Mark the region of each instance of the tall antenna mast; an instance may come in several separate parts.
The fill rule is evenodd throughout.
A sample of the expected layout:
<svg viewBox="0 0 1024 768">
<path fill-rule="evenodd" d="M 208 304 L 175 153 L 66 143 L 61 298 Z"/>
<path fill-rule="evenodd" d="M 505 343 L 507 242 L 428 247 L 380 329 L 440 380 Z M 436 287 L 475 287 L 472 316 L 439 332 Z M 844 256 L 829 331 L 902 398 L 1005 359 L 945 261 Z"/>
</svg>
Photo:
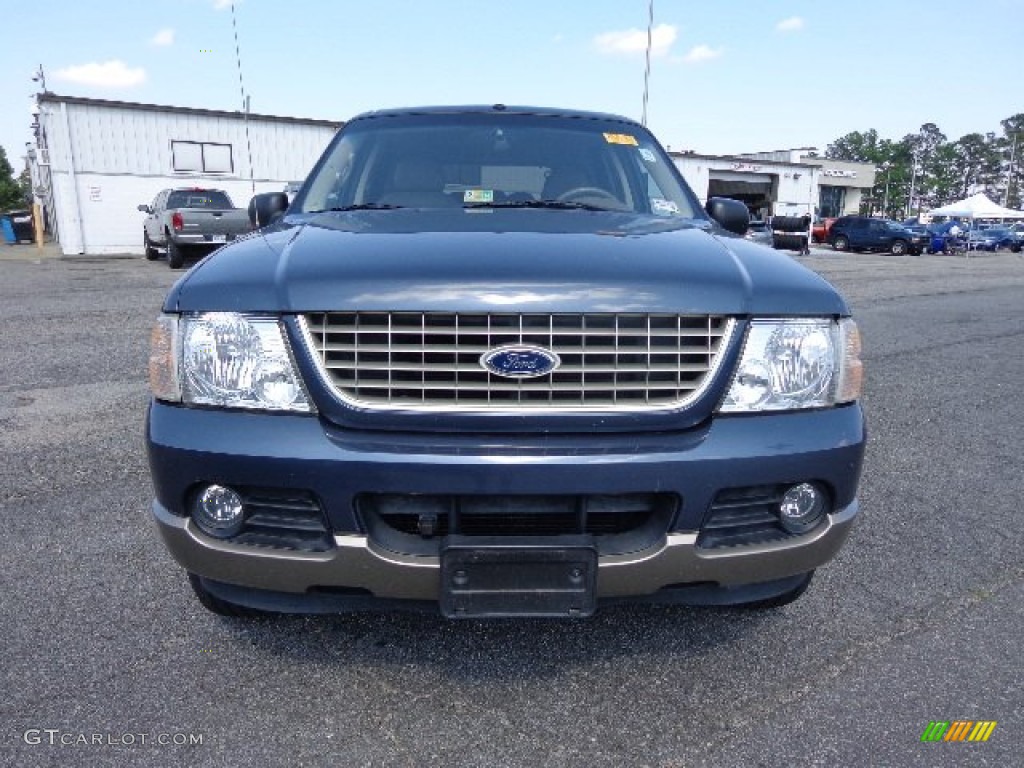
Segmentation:
<svg viewBox="0 0 1024 768">
<path fill-rule="evenodd" d="M 236 53 L 236 60 L 238 72 L 243 115 L 249 165 L 251 186 L 253 195 L 255 195 L 255 185 L 249 125 L 250 100 L 245 91 L 242 70 L 239 41 L 237 27 L 234 1 L 231 6 L 232 23 Z"/>
<path fill-rule="evenodd" d="M 654 0 L 649 0 L 649 15 L 647 33 L 646 62 L 644 82 L 642 118 L 642 125 L 646 126 L 649 88 L 650 67 L 652 40 L 652 32 L 654 13 Z"/>
</svg>

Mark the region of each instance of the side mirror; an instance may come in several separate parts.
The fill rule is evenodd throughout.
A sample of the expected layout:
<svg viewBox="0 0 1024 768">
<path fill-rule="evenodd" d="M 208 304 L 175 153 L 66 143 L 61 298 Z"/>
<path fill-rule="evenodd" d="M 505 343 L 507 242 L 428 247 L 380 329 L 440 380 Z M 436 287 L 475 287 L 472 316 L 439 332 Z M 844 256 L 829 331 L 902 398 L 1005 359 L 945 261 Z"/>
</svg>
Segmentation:
<svg viewBox="0 0 1024 768">
<path fill-rule="evenodd" d="M 289 206 L 287 194 L 279 192 L 257 194 L 251 200 L 248 207 L 248 216 L 253 228 L 260 228 L 266 226 L 281 217 Z"/>
<path fill-rule="evenodd" d="M 749 226 L 749 211 L 745 203 L 729 198 L 711 197 L 704 208 L 710 216 L 726 230 L 740 235 L 745 234 Z"/>
<path fill-rule="evenodd" d="M 150 206 L 147 204 L 141 204 L 137 206 L 137 210 L 148 214 L 152 212 Z"/>
</svg>

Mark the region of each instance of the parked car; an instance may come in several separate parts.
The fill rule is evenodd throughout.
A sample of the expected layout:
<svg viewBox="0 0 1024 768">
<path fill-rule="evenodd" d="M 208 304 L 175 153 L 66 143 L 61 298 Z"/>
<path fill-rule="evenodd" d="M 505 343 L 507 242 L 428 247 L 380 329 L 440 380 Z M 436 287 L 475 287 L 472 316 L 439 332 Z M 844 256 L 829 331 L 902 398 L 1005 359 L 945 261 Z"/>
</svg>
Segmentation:
<svg viewBox="0 0 1024 768">
<path fill-rule="evenodd" d="M 986 227 L 983 231 L 986 241 L 993 245 L 992 250 L 997 250 L 1003 248 L 1009 249 L 1020 243 L 1015 233 L 1008 227 L 1002 226 Z"/>
<path fill-rule="evenodd" d="M 816 243 L 822 243 L 826 242 L 829 231 L 836 220 L 834 217 L 826 217 L 828 218 L 819 219 L 812 224 L 812 241 Z"/>
<path fill-rule="evenodd" d="M 761 220 L 752 220 L 744 237 L 749 240 L 771 246 L 773 241 L 773 236 L 772 232 L 768 227 L 765 221 Z"/>
<path fill-rule="evenodd" d="M 830 228 L 825 241 L 838 251 L 888 251 L 895 255 L 920 253 L 930 246 L 931 238 L 926 234 L 912 232 L 898 223 L 890 220 L 859 216 L 846 216 L 837 218 Z"/>
<path fill-rule="evenodd" d="M 833 287 L 794 260 L 745 238 L 749 213 L 741 201 L 712 198 L 703 208 L 664 149 L 641 123 L 612 114 L 499 106 L 376 111 L 345 122 L 293 202 L 281 192 L 257 195 L 249 205 L 261 232 L 216 251 L 170 290 L 153 333 L 147 439 L 157 527 L 202 604 L 215 612 L 338 611 L 418 603 L 450 617 L 586 617 L 603 601 L 776 605 L 796 599 L 841 547 L 858 513 L 857 488 L 865 445 L 859 336 L 848 306 Z"/>
<path fill-rule="evenodd" d="M 919 224 L 907 224 L 905 223 L 901 225 L 909 232 L 922 238 L 924 244 L 920 248 L 920 252 L 929 253 L 943 250 L 944 237 L 940 236 L 935 236 L 927 226 Z"/>
<path fill-rule="evenodd" d="M 1011 226 L 1010 229 L 1014 236 L 1015 242 L 1010 245 L 1011 250 L 1014 252 L 1020 253 L 1024 244 L 1024 223 L 1018 223 Z"/>
<path fill-rule="evenodd" d="M 189 256 L 205 254 L 252 230 L 246 211 L 235 207 L 227 193 L 221 190 L 200 188 L 163 189 L 151 203 L 137 206 L 138 210 L 148 214 L 144 222 L 143 245 L 146 258 L 152 260 L 157 258 L 161 249 L 166 251 L 169 266 L 173 269 L 181 268 Z"/>
</svg>

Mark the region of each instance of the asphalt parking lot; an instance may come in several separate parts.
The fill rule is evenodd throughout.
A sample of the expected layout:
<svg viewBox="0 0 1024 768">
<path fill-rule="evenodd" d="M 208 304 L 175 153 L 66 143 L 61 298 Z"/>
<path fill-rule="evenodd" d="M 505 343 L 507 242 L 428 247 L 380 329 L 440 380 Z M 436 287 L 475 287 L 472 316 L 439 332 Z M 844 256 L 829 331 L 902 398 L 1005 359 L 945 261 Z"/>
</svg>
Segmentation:
<svg viewBox="0 0 1024 768">
<path fill-rule="evenodd" d="M 862 516 L 848 544 L 799 601 L 776 612 L 617 606 L 583 622 L 448 622 L 430 615 L 384 614 L 239 620 L 208 614 L 192 597 L 183 574 L 166 553 L 149 518 L 149 482 L 143 440 L 147 338 L 165 292 L 180 274 L 138 258 L 56 257 L 17 245 L 0 252 L 0 515 L 4 525 L 0 649 L 0 765 L 507 766 L 941 766 L 1018 764 L 1023 734 L 1024 553 L 1021 383 L 1024 379 L 1024 258 L 1008 253 L 964 257 L 837 254 L 820 248 L 798 258 L 830 279 L 849 299 L 864 335 L 870 441 L 861 488 Z M 997 721 L 986 743 L 921 743 L 931 721 Z"/>
</svg>

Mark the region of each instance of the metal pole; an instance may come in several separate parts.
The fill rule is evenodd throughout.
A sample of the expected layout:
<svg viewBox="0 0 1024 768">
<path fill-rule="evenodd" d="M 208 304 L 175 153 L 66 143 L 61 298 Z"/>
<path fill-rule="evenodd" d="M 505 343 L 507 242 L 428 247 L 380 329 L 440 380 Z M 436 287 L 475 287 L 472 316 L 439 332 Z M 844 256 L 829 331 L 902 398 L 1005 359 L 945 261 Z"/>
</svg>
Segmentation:
<svg viewBox="0 0 1024 768">
<path fill-rule="evenodd" d="M 917 174 L 917 163 L 915 159 L 912 168 L 912 177 L 908 196 L 906 212 L 906 217 L 909 218 L 913 203 L 913 197 Z"/>
<path fill-rule="evenodd" d="M 883 208 L 883 215 L 888 218 L 889 191 L 890 175 L 890 168 L 886 167 L 886 176 L 884 197 Z"/>
<path fill-rule="evenodd" d="M 1015 153 L 1017 138 L 1019 131 L 1012 132 L 1013 140 L 1011 148 L 1011 153 L 1007 173 L 1006 196 L 1003 204 L 1008 208 L 1010 204 L 1010 192 L 1015 159 Z"/>
<path fill-rule="evenodd" d="M 649 89 L 650 65 L 652 41 L 652 32 L 654 13 L 654 0 L 649 0 L 649 16 L 647 32 L 646 62 L 645 69 L 643 98 L 642 117 L 642 125 L 646 126 Z"/>
<path fill-rule="evenodd" d="M 249 124 L 250 100 L 245 91 L 242 73 L 242 69 L 240 55 L 240 48 L 236 22 L 234 1 L 231 4 L 232 24 L 236 51 L 236 59 L 239 77 L 240 91 L 242 101 L 244 128 L 246 139 L 252 194 L 255 195 L 255 186 Z"/>
</svg>

